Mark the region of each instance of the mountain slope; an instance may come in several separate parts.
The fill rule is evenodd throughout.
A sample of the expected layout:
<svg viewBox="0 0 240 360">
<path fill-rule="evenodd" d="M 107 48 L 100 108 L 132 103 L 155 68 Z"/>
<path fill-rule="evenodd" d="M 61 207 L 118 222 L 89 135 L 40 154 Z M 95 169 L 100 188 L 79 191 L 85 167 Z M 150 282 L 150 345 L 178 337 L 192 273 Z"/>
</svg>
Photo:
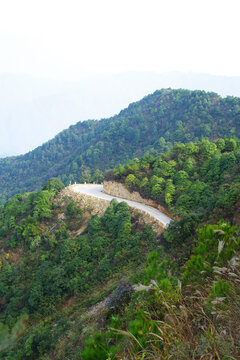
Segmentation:
<svg viewBox="0 0 240 360">
<path fill-rule="evenodd" d="M 59 192 L 63 185 L 56 179 L 51 179 L 40 192 L 13 196 L 0 210 L 0 329 L 11 329 L 17 321 L 28 318 L 28 322 L 24 333 L 19 323 L 19 330 L 14 344 L 3 344 L 4 332 L 0 336 L 0 358 L 8 360 L 33 359 L 42 358 L 43 354 L 54 351 L 56 353 L 60 350 L 57 343 L 61 341 L 69 331 L 73 331 L 78 336 L 80 327 L 92 320 L 84 318 L 87 308 L 105 297 L 114 290 L 123 276 L 127 279 L 145 262 L 147 252 L 157 246 L 156 235 L 150 226 L 139 223 L 139 218 L 131 212 L 129 206 L 124 202 L 118 203 L 114 200 L 107 206 L 105 211 L 100 211 L 102 216 L 94 215 L 92 199 L 88 201 L 76 199 L 67 195 L 65 191 Z M 74 352 L 74 359 L 79 357 L 79 348 L 82 344 L 72 344 L 70 351 Z M 115 306 L 113 301 L 107 306 Z M 50 354 L 50 358 L 55 358 L 54 354 Z"/>
<path fill-rule="evenodd" d="M 124 183 L 130 191 L 138 191 L 143 197 L 153 199 L 158 203 L 165 206 L 177 216 L 184 216 L 192 212 L 204 212 L 207 216 L 222 215 L 230 219 L 236 211 L 236 202 L 238 205 L 240 186 L 240 142 L 233 139 L 224 138 L 211 142 L 204 139 L 200 143 L 175 144 L 172 150 L 161 156 L 156 157 L 152 156 L 145 156 L 141 159 L 135 159 L 130 161 L 125 165 L 106 172 L 106 177 L 112 180 Z"/>
<path fill-rule="evenodd" d="M 45 181 L 51 177 L 58 176 L 65 184 L 71 181 L 91 181 L 90 173 L 96 169 L 104 170 L 136 156 L 140 156 L 149 150 L 159 154 L 170 148 L 174 142 L 198 141 L 203 137 L 216 138 L 231 135 L 239 136 L 240 128 L 240 99 L 232 97 L 222 98 L 214 93 L 206 93 L 202 91 L 195 91 L 163 89 L 154 93 L 131 105 L 116 116 L 98 121 L 91 120 L 80 122 L 59 134 L 52 140 L 32 151 L 22 156 L 0 159 L 1 202 L 16 193 L 39 189 Z"/>
<path fill-rule="evenodd" d="M 130 72 L 126 73 L 98 75 L 77 80 L 75 82 L 35 78 L 28 75 L 12 74 L 0 74 L 0 158 L 7 154 L 12 155 L 23 154 L 33 149 L 53 137 L 58 133 L 72 124 L 88 119 L 98 119 L 111 116 L 117 113 L 131 102 L 139 100 L 145 95 L 161 88 L 183 88 L 193 90 L 197 89 L 216 92 L 223 96 L 240 96 L 240 77 L 233 77 L 215 76 L 208 74 L 204 74 L 173 72 L 164 73 L 144 72 Z"/>
<path fill-rule="evenodd" d="M 49 180 L 42 191 L 23 195 L 16 195 L 0 208 L 0 331 L 0 357 L 5 360 L 46 359 L 97 360 L 137 359 L 141 358 L 158 359 L 238 359 L 240 346 L 239 310 L 240 298 L 239 283 L 240 275 L 240 246 L 239 227 L 230 225 L 226 220 L 232 220 L 240 192 L 239 181 L 239 141 L 219 139 L 215 144 L 204 141 L 200 144 L 175 145 L 174 149 L 161 157 L 144 156 L 141 162 L 137 161 L 119 169 L 129 171 L 135 169 L 135 175 L 150 176 L 152 182 L 163 176 L 174 181 L 176 188 L 175 198 L 171 205 L 177 209 L 175 200 L 185 193 L 185 186 L 199 185 L 199 175 L 214 188 L 216 198 L 213 218 L 209 211 L 205 211 L 205 226 L 194 213 L 198 213 L 203 204 L 194 200 L 199 198 L 199 186 L 193 187 L 191 193 L 193 202 L 191 209 L 192 223 L 175 221 L 161 237 L 157 237 L 150 227 L 140 223 L 138 214 L 133 214 L 126 203 L 111 202 L 110 206 L 98 216 L 94 214 L 92 204 L 85 200 L 79 201 L 71 197 L 57 178 Z M 195 163 L 189 173 L 191 184 L 178 176 L 189 156 L 199 161 L 199 166 Z M 235 192 L 222 203 L 223 196 L 229 194 L 228 190 Z M 231 211 L 220 206 L 226 202 Z M 199 199 L 205 201 L 208 191 Z M 221 192 L 223 184 L 226 189 L 226 194 Z M 163 174 L 151 174 L 155 170 Z M 215 211 L 218 205 L 223 211 Z M 178 170 L 174 175 L 173 168 Z"/>
</svg>

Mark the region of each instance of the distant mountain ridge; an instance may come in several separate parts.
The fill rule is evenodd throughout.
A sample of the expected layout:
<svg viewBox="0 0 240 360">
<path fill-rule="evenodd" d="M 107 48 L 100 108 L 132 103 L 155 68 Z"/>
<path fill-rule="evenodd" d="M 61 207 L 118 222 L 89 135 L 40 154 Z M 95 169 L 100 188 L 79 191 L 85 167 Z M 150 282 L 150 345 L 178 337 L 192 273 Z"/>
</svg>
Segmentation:
<svg viewBox="0 0 240 360">
<path fill-rule="evenodd" d="M 137 101 L 147 94 L 161 88 L 183 88 L 193 90 L 197 89 L 216 92 L 223 96 L 229 95 L 240 96 L 240 77 L 228 77 L 205 74 L 173 72 L 165 73 L 141 72 L 129 72 L 117 74 L 105 74 L 82 79 L 75 82 L 35 78 L 28 75 L 0 74 L 0 157 L 24 153 L 33 149 L 52 138 L 58 133 L 71 125 L 84 120 L 106 118 L 118 113 L 122 109 L 126 107 L 132 102 Z"/>
<path fill-rule="evenodd" d="M 139 157 L 147 152 L 155 154 L 159 154 L 171 148 L 174 142 L 181 142 L 198 141 L 203 137 L 211 139 L 227 136 L 234 136 L 239 137 L 240 131 L 240 99 L 235 97 L 221 98 L 218 94 L 199 91 L 162 89 L 144 98 L 140 101 L 132 104 L 113 117 L 97 121 L 91 120 L 80 122 L 59 134 L 55 138 L 25 155 L 0 160 L 1 203 L 14 194 L 40 189 L 45 181 L 51 177 L 58 176 L 66 185 L 70 181 L 89 181 L 94 170 L 98 169 L 103 170 L 113 167 L 135 157 Z"/>
</svg>

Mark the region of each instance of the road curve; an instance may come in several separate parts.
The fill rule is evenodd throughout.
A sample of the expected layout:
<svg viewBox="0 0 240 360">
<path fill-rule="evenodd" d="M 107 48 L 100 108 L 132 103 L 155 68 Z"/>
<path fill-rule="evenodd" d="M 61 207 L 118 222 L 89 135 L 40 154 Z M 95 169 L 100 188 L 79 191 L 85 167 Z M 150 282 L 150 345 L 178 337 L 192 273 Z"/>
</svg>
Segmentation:
<svg viewBox="0 0 240 360">
<path fill-rule="evenodd" d="M 142 203 L 137 202 L 117 197 L 113 196 L 107 194 L 102 192 L 103 188 L 103 185 L 91 184 L 77 184 L 72 186 L 73 191 L 102 199 L 109 200 L 115 199 L 119 202 L 123 201 L 125 202 L 131 207 L 139 209 L 149 214 L 157 220 L 166 228 L 172 219 L 157 209 Z"/>
</svg>

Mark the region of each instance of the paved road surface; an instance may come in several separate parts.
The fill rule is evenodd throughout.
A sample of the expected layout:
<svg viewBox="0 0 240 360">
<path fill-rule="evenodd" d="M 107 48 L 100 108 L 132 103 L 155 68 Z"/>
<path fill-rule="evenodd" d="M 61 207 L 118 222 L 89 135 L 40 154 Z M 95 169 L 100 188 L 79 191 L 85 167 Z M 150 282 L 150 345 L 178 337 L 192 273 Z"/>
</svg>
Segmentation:
<svg viewBox="0 0 240 360">
<path fill-rule="evenodd" d="M 102 192 L 103 188 L 103 185 L 89 184 L 79 184 L 72 187 L 73 191 L 78 192 L 76 193 L 81 193 L 102 199 L 109 200 L 115 199 L 119 202 L 124 201 L 130 206 L 144 211 L 152 216 L 160 222 L 166 227 L 170 222 L 172 219 L 157 209 L 147 205 L 137 202 L 109 195 Z"/>
</svg>

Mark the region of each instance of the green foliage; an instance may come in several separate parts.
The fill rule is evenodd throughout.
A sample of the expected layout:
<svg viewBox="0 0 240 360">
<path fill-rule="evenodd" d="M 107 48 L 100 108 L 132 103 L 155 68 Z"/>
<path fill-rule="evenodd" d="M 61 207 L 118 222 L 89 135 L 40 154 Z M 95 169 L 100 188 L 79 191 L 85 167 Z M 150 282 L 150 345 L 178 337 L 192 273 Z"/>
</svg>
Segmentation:
<svg viewBox="0 0 240 360">
<path fill-rule="evenodd" d="M 21 317 L 13 327 L 11 332 L 10 334 L 8 326 L 1 323 L 0 324 L 0 352 L 10 346 L 16 341 L 18 336 L 21 335 L 26 325 L 26 322 L 28 318 L 28 317 L 25 313 L 25 315 Z"/>
<path fill-rule="evenodd" d="M 208 159 L 214 155 L 214 154 L 217 150 L 217 145 L 215 143 L 211 143 L 207 140 L 203 140 L 201 149 L 200 153 L 201 155 L 204 159 Z"/>
<path fill-rule="evenodd" d="M 160 197 L 162 193 L 162 188 L 160 184 L 157 184 L 152 187 L 151 196 L 153 199 L 158 200 Z"/>
<path fill-rule="evenodd" d="M 221 279 L 220 279 L 216 281 L 213 286 L 210 293 L 210 298 L 215 299 L 213 298 L 218 298 L 225 297 L 229 294 L 231 283 L 229 282 L 224 281 Z"/>
<path fill-rule="evenodd" d="M 171 284 L 169 285 L 168 281 L 175 283 L 175 278 L 168 275 L 174 273 L 175 270 L 176 272 L 176 266 L 169 260 L 165 260 L 167 259 L 162 260 L 162 256 L 160 256 L 160 253 L 156 251 L 152 251 L 148 256 L 147 261 L 145 265 L 145 269 L 143 273 L 138 280 L 142 280 L 140 281 L 144 283 L 143 284 L 147 285 L 152 281 L 150 280 L 155 280 L 159 282 L 161 288 L 167 287 L 171 288 Z"/>
<path fill-rule="evenodd" d="M 187 174 L 192 175 L 194 170 L 195 164 L 195 159 L 192 157 L 188 157 L 184 163 L 183 165 L 183 169 Z"/>
<path fill-rule="evenodd" d="M 174 245 L 181 246 L 185 243 L 192 237 L 195 232 L 196 227 L 197 227 L 202 220 L 202 216 L 199 214 L 192 213 L 187 215 L 180 220 L 177 220 L 170 223 L 167 229 L 164 233 L 164 238 L 170 243 L 174 246 Z"/>
<path fill-rule="evenodd" d="M 194 249 L 194 253 L 188 261 L 185 266 L 184 279 L 191 279 L 198 282 L 204 281 L 206 276 L 211 276 L 214 270 L 214 265 L 219 267 L 223 266 L 232 258 L 234 253 L 240 248 L 240 238 L 236 237 L 238 233 L 238 227 L 231 227 L 229 223 L 221 222 L 216 225 L 208 225 L 199 231 L 198 246 Z"/>
<path fill-rule="evenodd" d="M 110 359 L 128 358 L 130 353 L 132 358 L 166 359 L 174 358 L 178 359 L 201 358 L 237 359 L 239 350 L 239 334 L 238 317 L 240 296 L 238 275 L 239 269 L 238 256 L 240 249 L 240 243 L 238 235 L 239 230 L 228 223 L 221 222 L 216 225 L 207 225 L 200 230 L 194 251 L 195 255 L 188 260 L 183 268 L 184 273 L 170 260 L 161 260 L 160 252 L 154 251 L 150 253 L 144 270 L 136 280 L 138 289 L 127 306 L 122 310 L 113 329 L 113 323 L 109 323 L 108 329 L 87 340 L 83 354 L 90 354 L 88 359 L 93 359 L 97 350 L 104 349 L 103 359 L 108 355 Z M 111 334 L 112 330 L 116 337 Z M 144 285 L 139 285 L 139 281 Z"/>
<path fill-rule="evenodd" d="M 73 217 L 77 215 L 81 215 L 82 211 L 81 208 L 78 207 L 77 203 L 73 200 L 67 205 L 66 212 L 67 216 L 71 218 L 72 217 Z"/>
<path fill-rule="evenodd" d="M 49 218 L 51 218 L 50 201 L 50 200 L 52 196 L 50 192 L 48 191 L 44 191 L 43 189 L 43 191 L 39 193 L 35 201 L 34 202 L 34 209 L 33 216 L 41 220 Z"/>
<path fill-rule="evenodd" d="M 30 311 L 39 311 L 50 312 L 53 308 L 61 299 L 63 293 L 67 291 L 68 287 L 66 280 L 66 272 L 64 268 L 55 264 L 51 261 L 45 260 L 40 266 L 36 273 L 33 281 L 31 287 L 29 294 L 28 301 Z"/>
<path fill-rule="evenodd" d="M 138 356 L 140 352 L 150 356 L 153 347 L 157 358 L 167 358 L 174 355 L 178 359 L 192 358 L 193 348 L 201 354 L 214 354 L 215 348 L 210 345 L 216 341 L 209 329 L 216 328 L 216 334 L 221 333 L 222 326 L 217 315 L 219 310 L 228 323 L 238 313 L 239 285 L 234 283 L 238 275 L 234 273 L 240 248 L 239 230 L 228 223 L 222 221 L 215 225 L 208 224 L 198 231 L 198 237 L 193 242 L 194 248 L 191 255 L 184 246 L 187 240 L 191 238 L 202 218 L 200 213 L 190 213 L 182 219 L 171 223 L 164 235 L 168 243 L 183 248 L 185 260 L 181 270 L 178 265 L 179 252 L 171 254 L 171 261 L 163 247 L 158 248 L 155 235 L 150 226 L 146 226 L 142 232 L 136 232 L 128 205 L 113 200 L 102 218 L 93 215 L 84 233 L 73 239 L 64 224 L 58 224 L 57 228 L 49 232 L 60 208 L 51 206 L 53 199 L 49 196 L 49 207 L 52 217 L 41 220 L 39 213 L 34 215 L 35 208 L 47 194 L 45 189 L 42 195 L 38 193 L 15 197 L 7 202 L 1 213 L 1 219 L 6 221 L 10 237 L 21 225 L 23 234 L 28 224 L 34 218 L 38 227 L 39 234 L 26 240 L 18 247 L 24 247 L 24 259 L 16 264 L 9 262 L 8 256 L 1 257 L 2 263 L 0 285 L 2 299 L 1 304 L 1 320 L 4 324 L 2 333 L 5 343 L 0 354 L 1 358 L 8 360 L 18 360 L 48 358 L 55 355 L 63 340 L 70 344 L 73 358 L 81 355 L 81 359 L 116 359 L 120 356 L 128 358 L 124 351 L 131 351 L 133 358 Z M 149 255 L 143 271 L 135 274 L 134 278 L 140 289 L 134 294 L 131 289 L 120 299 L 118 290 L 105 315 L 107 328 L 94 332 L 92 337 L 86 332 L 85 348 L 80 350 L 68 333 L 75 333 L 76 341 L 83 340 L 80 328 L 76 329 L 73 319 L 64 318 L 60 304 L 73 296 L 79 301 L 82 297 L 91 297 L 93 288 L 98 284 L 103 287 L 116 271 L 127 265 L 142 264 L 149 250 L 154 250 Z M 30 323 L 24 331 L 16 336 L 10 337 L 10 333 L 15 334 L 14 325 L 21 314 L 26 312 L 30 314 Z M 69 218 L 76 219 L 84 215 L 76 202 L 70 201 L 65 205 L 66 225 Z M 233 335 L 233 340 L 227 351 L 234 357 L 238 335 L 237 330 Z M 221 339 L 218 349 L 220 356 L 226 352 L 227 342 Z M 150 177 L 149 184 L 158 185 L 160 177 Z M 58 358 L 70 357 L 65 346 Z M 199 181 L 190 186 L 189 191 L 194 184 L 199 190 L 203 184 Z M 58 313 L 59 319 L 50 320 L 53 315 Z M 202 335 L 206 344 L 206 349 L 202 343 Z M 175 197 L 179 190 L 176 183 Z M 198 202 L 202 191 L 198 191 Z M 236 309 L 230 307 L 236 303 Z"/>
<path fill-rule="evenodd" d="M 218 139 L 216 142 L 216 144 L 217 148 L 221 151 L 225 150 L 225 140 L 223 139 Z"/>
<path fill-rule="evenodd" d="M 117 347 L 109 345 L 114 337 L 115 338 L 117 337 L 112 334 L 114 333 L 110 331 L 106 333 L 98 332 L 94 333 L 94 334 L 90 339 L 86 340 L 85 347 L 84 351 L 81 354 L 81 359 L 84 360 L 92 360 L 115 359 L 114 355 L 117 351 Z"/>
<path fill-rule="evenodd" d="M 52 349 L 54 345 L 54 341 L 53 334 L 50 328 L 41 325 L 37 327 L 36 327 L 33 332 L 27 339 L 24 346 L 24 355 L 25 359 L 36 359 L 40 356 L 45 354 L 46 352 L 51 350 Z"/>
<path fill-rule="evenodd" d="M 92 179 L 93 182 L 99 184 L 103 182 L 104 178 L 103 172 L 98 169 L 96 169 L 93 174 Z"/>
<path fill-rule="evenodd" d="M 52 217 L 51 204 L 54 194 L 47 190 L 42 190 L 44 191 L 24 195 L 24 197 L 20 195 L 16 195 L 7 202 L 0 210 L 0 225 L 1 229 L 0 234 L 0 239 L 5 237 L 10 234 L 11 234 L 8 245 L 13 248 L 20 244 L 29 247 L 36 237 L 39 238 L 40 231 L 40 223 L 43 221 L 49 221 Z"/>
<path fill-rule="evenodd" d="M 210 214 L 218 219 L 227 213 L 229 217 L 232 216 L 239 200 L 240 190 L 239 170 L 240 162 L 240 143 L 234 139 L 224 138 L 212 143 L 204 139 L 200 142 L 195 144 L 191 143 L 185 144 L 176 143 L 171 151 L 168 151 L 165 155 L 149 158 L 145 157 L 136 160 L 136 165 L 134 174 L 128 174 L 129 163 L 134 169 L 134 160 L 121 167 L 121 171 L 115 168 L 113 178 L 119 181 L 125 182 L 129 189 L 137 191 L 144 197 L 154 199 L 157 203 L 167 206 L 174 214 L 183 217 L 192 212 L 204 215 L 203 219 L 206 219 Z M 226 148 L 228 141 L 230 145 Z"/>
<path fill-rule="evenodd" d="M 173 181 L 170 179 L 168 179 L 166 183 L 165 194 L 165 202 L 169 207 L 173 201 L 173 196 L 175 193 L 175 186 L 173 185 Z"/>
<path fill-rule="evenodd" d="M 198 91 L 162 89 L 144 98 L 140 101 L 129 105 L 129 107 L 111 118 L 98 121 L 91 120 L 80 122 L 59 134 L 55 138 L 32 151 L 22 156 L 0 159 L 0 168 L 1 186 L 0 203 L 4 203 L 6 199 L 17 193 L 23 193 L 27 191 L 40 190 L 48 178 L 58 177 L 66 186 L 70 181 L 85 182 L 102 182 L 103 177 L 101 172 L 105 170 L 126 162 L 131 158 L 142 156 L 148 152 L 158 155 L 171 149 L 176 141 L 183 143 L 189 143 L 184 151 L 187 157 L 196 156 L 198 150 L 193 143 L 199 141 L 204 137 L 212 140 L 239 134 L 240 127 L 239 116 L 239 98 L 230 97 L 222 98 L 214 93 L 207 93 L 203 91 Z M 209 145 L 207 140 L 201 152 L 201 156 L 206 159 L 212 156 L 217 147 L 220 151 L 234 151 L 236 146 L 236 139 L 226 140 L 226 145 L 219 143 Z M 170 163 L 164 159 L 158 177 L 174 176 L 174 163 Z M 137 167 L 144 169 L 144 164 L 138 165 L 135 160 L 134 165 L 129 166 L 125 175 L 134 174 Z M 121 170 L 118 175 L 123 175 Z M 145 165 L 150 161 L 146 160 Z"/>
<path fill-rule="evenodd" d="M 60 207 L 60 197 L 53 198 L 53 193 L 46 190 L 21 196 L 16 196 L 8 201 L 1 209 L 1 222 L 5 224 L 7 236 L 16 239 L 15 247 L 10 255 L 4 252 L 0 253 L 1 268 L 0 285 L 1 296 L 0 313 L 0 320 L 3 324 L 2 329 L 4 357 L 0 352 L 0 358 L 21 360 L 28 359 L 37 359 L 43 357 L 54 349 L 58 338 L 63 335 L 64 329 L 69 329 L 69 323 L 62 322 L 52 325 L 50 321 L 38 322 L 41 318 L 50 319 L 67 299 L 72 296 L 81 297 L 91 293 L 91 289 L 107 281 L 115 271 L 120 271 L 125 266 L 138 266 L 146 257 L 147 252 L 156 246 L 156 236 L 150 226 L 145 227 L 142 232 L 136 231 L 136 227 L 132 220 L 129 207 L 125 202 L 119 203 L 113 200 L 102 218 L 93 215 L 83 234 L 72 238 L 69 227 L 72 223 L 81 227 L 81 220 L 84 215 L 76 202 L 66 200 L 66 206 Z M 15 346 L 12 342 L 16 339 L 14 327 L 10 336 L 10 330 L 24 312 L 30 315 L 31 323 Z M 12 242 L 6 242 L 6 235 L 2 233 L 1 245 L 13 248 Z M 66 215 L 65 220 L 57 221 L 58 216 L 64 209 Z M 24 251 L 21 261 L 12 260 Z M 12 351 L 12 345 L 19 351 Z"/>
<path fill-rule="evenodd" d="M 136 182 L 136 178 L 133 174 L 129 174 L 126 178 L 125 183 L 128 189 L 131 191 L 133 190 Z"/>
<path fill-rule="evenodd" d="M 189 177 L 186 171 L 182 170 L 179 170 L 174 177 L 174 181 L 178 190 L 182 191 L 186 189 L 187 188 L 189 184 L 188 179 Z M 191 182 L 190 183 L 191 185 Z"/>
<path fill-rule="evenodd" d="M 237 146 L 237 143 L 235 139 L 226 139 L 225 142 L 225 150 L 228 151 L 234 151 Z"/>
<path fill-rule="evenodd" d="M 222 217 L 231 220 L 239 206 L 240 184 L 239 168 L 240 154 L 240 144 L 236 138 L 218 138 L 227 134 L 229 118 L 238 132 L 240 107 L 233 111 L 239 100 L 234 98 L 221 99 L 217 95 L 198 92 L 163 90 L 134 104 L 114 118 L 95 122 L 83 122 L 60 134 L 57 138 L 31 153 L 24 156 L 0 161 L 3 189 L 9 184 L 9 192 L 13 192 L 18 181 L 21 190 L 41 185 L 49 173 L 62 179 L 65 184 L 72 181 L 103 182 L 102 170 L 121 162 L 129 161 L 107 173 L 109 178 L 124 182 L 130 190 L 137 190 L 145 197 L 151 197 L 158 203 L 164 205 L 181 218 L 171 223 L 162 237 L 158 239 L 150 226 L 144 227 L 132 218 L 128 205 L 113 200 L 102 218 L 92 215 L 87 226 L 85 215 L 76 202 L 67 200 L 62 210 L 61 200 L 53 197 L 63 186 L 58 179 L 50 179 L 40 192 L 13 196 L 0 209 L 0 284 L 1 358 L 7 360 L 78 358 L 88 359 L 151 358 L 167 359 L 210 358 L 224 358 L 225 354 L 236 357 L 239 351 L 239 331 L 234 319 L 238 319 L 240 298 L 239 287 L 239 257 L 240 249 L 239 230 L 226 221 L 211 226 L 212 221 Z M 109 282 L 118 283 L 115 274 L 131 267 L 135 270 L 141 264 L 143 271 L 135 274 L 136 294 L 131 289 L 123 299 L 115 296 L 107 311 L 97 315 L 102 318 L 97 331 L 91 338 L 85 316 L 97 287 L 104 289 Z M 30 315 L 30 322 L 22 334 L 14 326 L 25 312 Z M 8 181 L 13 165 L 17 175 L 10 185 Z M 147 149 L 148 155 L 128 161 L 130 156 L 140 156 Z M 206 139 L 199 140 L 203 135 L 219 139 L 213 142 Z M 79 350 L 85 333 L 85 350 Z M 67 304 L 75 300 L 75 304 L 69 310 Z M 166 150 L 167 154 L 159 156 L 159 152 Z M 146 265 L 142 266 L 150 250 Z M 199 224 L 208 223 L 199 230 Z M 160 240 L 166 249 L 158 246 Z"/>
<path fill-rule="evenodd" d="M 43 188 L 43 190 L 47 190 L 54 193 L 55 194 L 57 193 L 64 188 L 64 183 L 63 185 L 62 181 L 57 178 L 52 178 L 48 180 L 45 184 Z"/>
</svg>

